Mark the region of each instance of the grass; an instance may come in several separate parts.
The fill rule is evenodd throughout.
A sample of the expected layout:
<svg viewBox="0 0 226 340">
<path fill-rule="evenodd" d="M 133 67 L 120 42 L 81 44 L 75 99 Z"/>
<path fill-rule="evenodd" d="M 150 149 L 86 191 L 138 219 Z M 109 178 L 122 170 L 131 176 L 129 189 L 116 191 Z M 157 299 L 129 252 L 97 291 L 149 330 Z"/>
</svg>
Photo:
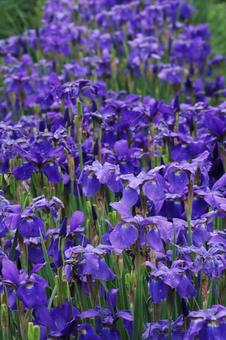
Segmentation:
<svg viewBox="0 0 226 340">
<path fill-rule="evenodd" d="M 12 35 L 17 35 L 21 33 L 25 30 L 29 28 L 35 28 L 40 25 L 41 11 L 41 7 L 44 1 L 42 0 L 0 0 L 0 39 L 3 39 Z"/>
<path fill-rule="evenodd" d="M 225 19 L 226 7 L 226 0 L 192 0 L 197 10 L 194 19 L 194 23 L 208 23 L 210 31 L 212 36 L 211 41 L 212 49 L 214 54 L 226 54 L 226 23 Z"/>
</svg>

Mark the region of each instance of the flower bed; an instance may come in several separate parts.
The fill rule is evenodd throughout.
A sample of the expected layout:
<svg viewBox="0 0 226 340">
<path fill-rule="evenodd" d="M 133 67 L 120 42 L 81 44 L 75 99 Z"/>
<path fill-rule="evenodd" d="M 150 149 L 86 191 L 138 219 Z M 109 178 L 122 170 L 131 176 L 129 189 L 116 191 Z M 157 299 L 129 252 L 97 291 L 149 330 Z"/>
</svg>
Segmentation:
<svg viewBox="0 0 226 340">
<path fill-rule="evenodd" d="M 225 227 L 226 205 L 225 100 L 226 90 L 221 68 L 225 62 L 225 56 L 211 54 L 210 33 L 206 24 L 192 25 L 191 19 L 195 9 L 188 1 L 170 0 L 147 1 L 99 0 L 48 0 L 43 9 L 42 26 L 37 30 L 28 30 L 23 34 L 0 41 L 1 66 L 0 118 L 0 298 L 1 338 L 34 340 L 55 338 L 88 340 L 103 339 L 226 339 L 225 261 L 226 243 Z"/>
</svg>

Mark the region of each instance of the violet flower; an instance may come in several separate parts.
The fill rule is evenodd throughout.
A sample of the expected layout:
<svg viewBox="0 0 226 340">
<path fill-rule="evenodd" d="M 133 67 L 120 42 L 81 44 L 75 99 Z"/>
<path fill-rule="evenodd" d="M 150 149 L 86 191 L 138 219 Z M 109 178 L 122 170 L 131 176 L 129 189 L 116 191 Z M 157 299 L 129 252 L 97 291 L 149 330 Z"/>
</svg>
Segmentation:
<svg viewBox="0 0 226 340">
<path fill-rule="evenodd" d="M 179 316 L 176 320 L 172 322 L 167 320 L 160 320 L 159 322 L 153 323 L 147 323 L 145 332 L 143 334 L 142 339 L 145 340 L 155 340 L 153 339 L 159 340 L 163 340 L 161 339 L 167 340 L 169 337 L 169 333 L 172 340 L 180 340 L 184 339 L 184 332 L 185 334 L 184 328 L 184 324 L 183 317 Z"/>
<path fill-rule="evenodd" d="M 110 241 L 112 245 L 114 248 L 123 249 L 128 249 L 137 241 L 138 237 L 138 231 L 136 227 L 131 224 L 130 225 L 120 223 L 115 226 L 115 227 L 111 232 L 109 236 Z"/>
<path fill-rule="evenodd" d="M 122 199 L 118 202 L 111 203 L 111 206 L 120 214 L 123 219 L 128 218 L 132 216 L 131 209 L 137 202 L 138 200 L 138 195 L 136 190 L 128 188 L 125 188 L 123 192 Z"/>
<path fill-rule="evenodd" d="M 154 268 L 153 265 L 148 262 L 147 264 L 151 266 L 153 269 L 151 273 L 151 278 L 149 282 L 149 288 L 152 299 L 154 303 L 159 303 L 167 298 L 168 290 L 169 287 L 176 290 L 182 299 L 187 299 L 196 295 L 197 292 L 192 282 L 186 273 L 185 269 L 181 267 L 181 261 L 179 260 L 174 262 L 170 268 L 169 268 L 163 264 L 159 264 L 158 268 Z"/>
<path fill-rule="evenodd" d="M 34 273 L 32 273 L 29 277 L 26 272 L 22 270 L 20 272 L 17 268 L 14 262 L 13 262 L 7 258 L 3 258 L 2 263 L 2 281 L 3 285 L 8 285 L 16 290 L 16 294 L 18 298 L 22 301 L 27 308 L 33 308 L 36 306 L 46 305 L 47 303 L 46 289 L 48 285 L 46 281 L 40 276 Z"/>
<path fill-rule="evenodd" d="M 217 338 L 221 339 L 223 334 L 225 334 L 226 330 L 226 324 L 225 320 L 226 314 L 226 307 L 219 305 L 214 305 L 210 308 L 197 311 L 193 311 L 189 313 L 190 324 L 184 338 L 186 340 L 196 337 L 196 336 L 200 338 L 207 339 L 212 339 Z"/>
<path fill-rule="evenodd" d="M 105 261 L 102 257 L 105 253 L 107 249 L 106 247 L 101 247 L 101 245 L 95 248 L 88 244 L 85 248 L 81 246 L 77 246 L 70 248 L 65 251 L 66 265 L 67 267 L 65 268 L 68 274 L 67 277 L 69 281 L 72 277 L 72 272 L 75 267 L 76 274 L 83 279 L 88 275 L 94 280 L 98 279 L 105 281 L 114 279 L 115 275 L 112 271 L 108 266 Z"/>
<path fill-rule="evenodd" d="M 58 147 L 54 148 L 49 141 L 40 141 L 32 144 L 28 150 L 18 147 L 17 151 L 21 157 L 25 158 L 28 162 L 24 163 L 21 165 L 13 169 L 13 173 L 17 180 L 26 180 L 31 178 L 32 174 L 38 170 L 42 168 L 43 173 L 47 176 L 50 182 L 57 183 L 62 181 L 62 176 L 58 169 L 58 164 L 55 162 L 64 156 L 64 151 L 62 147 Z"/>
<path fill-rule="evenodd" d="M 50 310 L 46 307 L 42 305 L 36 307 L 34 312 L 35 316 L 35 323 L 41 326 L 43 335 L 47 338 L 48 336 L 55 337 L 65 337 L 71 334 L 77 335 L 77 324 L 80 313 L 78 310 L 67 301 L 62 305 L 60 305 Z"/>
</svg>

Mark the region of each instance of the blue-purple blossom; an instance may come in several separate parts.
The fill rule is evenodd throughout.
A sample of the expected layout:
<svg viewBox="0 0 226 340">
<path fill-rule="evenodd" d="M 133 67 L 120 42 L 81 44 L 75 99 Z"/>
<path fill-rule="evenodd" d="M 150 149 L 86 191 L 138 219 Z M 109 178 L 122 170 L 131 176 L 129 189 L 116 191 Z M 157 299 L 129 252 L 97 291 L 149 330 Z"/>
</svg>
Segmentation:
<svg viewBox="0 0 226 340">
<path fill-rule="evenodd" d="M 41 12 L 40 25 L 34 29 L 27 29 L 23 33 L 0 40 L 0 187 L 0 296 L 1 338 L 20 339 L 26 336 L 29 340 L 54 338 L 87 340 L 104 339 L 221 339 L 225 338 L 226 317 L 224 303 L 226 234 L 224 228 L 226 213 L 226 164 L 225 141 L 226 85 L 222 68 L 226 60 L 225 55 L 218 55 L 211 49 L 212 37 L 207 23 L 199 23 L 199 10 L 187 0 L 130 1 L 126 0 L 46 0 Z"/>
</svg>

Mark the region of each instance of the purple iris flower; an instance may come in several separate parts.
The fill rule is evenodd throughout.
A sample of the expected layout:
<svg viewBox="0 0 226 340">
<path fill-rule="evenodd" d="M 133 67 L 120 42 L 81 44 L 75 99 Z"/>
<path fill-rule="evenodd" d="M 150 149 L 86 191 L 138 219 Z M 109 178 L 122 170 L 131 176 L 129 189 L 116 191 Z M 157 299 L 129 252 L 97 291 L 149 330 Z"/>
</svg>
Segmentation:
<svg viewBox="0 0 226 340">
<path fill-rule="evenodd" d="M 226 324 L 225 320 L 226 316 L 226 307 L 219 305 L 214 305 L 210 308 L 197 311 L 193 311 L 189 313 L 190 324 L 184 338 L 186 340 L 196 337 L 203 339 L 223 339 L 224 335 L 226 331 Z"/>
<path fill-rule="evenodd" d="M 218 179 L 214 184 L 212 188 L 212 190 L 226 191 L 226 173 Z"/>
<path fill-rule="evenodd" d="M 184 327 L 184 321 L 182 316 L 179 316 L 175 321 L 163 320 L 158 321 L 160 322 L 152 323 L 148 323 L 147 322 L 145 331 L 143 334 L 142 339 L 145 340 L 163 340 L 161 339 L 167 340 L 169 337 L 169 328 L 171 328 L 171 334 L 170 332 L 171 338 L 173 340 L 180 340 L 184 339 L 184 332 L 185 334 Z"/>
<path fill-rule="evenodd" d="M 117 300 L 119 289 L 117 288 L 114 288 L 110 289 L 107 293 L 107 294 L 106 298 L 109 306 L 112 312 L 113 313 L 114 313 L 116 308 Z"/>
<path fill-rule="evenodd" d="M 24 243 L 27 245 L 28 249 L 28 256 L 29 262 L 31 262 L 33 264 L 39 264 L 44 262 L 44 258 L 42 249 L 41 244 L 40 237 L 32 237 L 28 239 L 24 239 Z"/>
<path fill-rule="evenodd" d="M 123 219 L 127 218 L 132 217 L 131 208 L 137 203 L 138 199 L 138 194 L 136 190 L 129 188 L 125 188 L 123 192 L 122 199 L 118 202 L 111 203 L 111 206 L 120 214 Z"/>
<path fill-rule="evenodd" d="M 185 172 L 179 171 L 174 171 L 176 172 L 170 171 L 168 171 L 165 177 L 166 178 L 169 185 L 169 191 L 172 193 L 177 194 L 181 196 L 183 196 L 184 192 L 187 187 L 188 183 L 188 176 Z"/>
<path fill-rule="evenodd" d="M 30 163 L 23 163 L 23 164 L 13 169 L 13 175 L 14 175 L 16 179 L 21 180 L 26 180 L 32 177 L 32 175 L 36 170 L 36 168 Z"/>
<path fill-rule="evenodd" d="M 2 273 L 3 281 L 9 282 L 9 283 L 17 285 L 19 282 L 19 272 L 14 262 L 13 262 L 6 258 L 3 258 L 2 261 Z"/>
<path fill-rule="evenodd" d="M 219 244 L 212 247 L 207 250 L 205 247 L 197 248 L 193 249 L 193 250 L 196 255 L 195 262 L 194 260 L 194 265 L 195 271 L 200 272 L 204 272 L 210 279 L 215 278 L 220 278 L 226 267 L 225 254 L 225 247 L 224 247 Z"/>
<path fill-rule="evenodd" d="M 84 223 L 84 213 L 80 211 L 75 211 L 72 215 L 70 219 L 70 227 L 69 231 L 70 233 L 73 232 L 78 231 L 76 232 L 84 231 L 84 228 L 80 227 L 80 225 Z"/>
<path fill-rule="evenodd" d="M 77 100 L 77 97 L 82 103 L 85 98 L 91 99 L 90 100 L 92 101 L 93 105 L 93 111 L 95 111 L 96 105 L 96 101 L 101 91 L 105 91 L 104 86 L 106 85 L 102 82 L 92 82 L 88 80 L 80 79 L 74 82 L 65 83 L 63 86 L 62 91 L 62 97 L 66 102 L 71 103 L 72 103 Z"/>
<path fill-rule="evenodd" d="M 118 223 L 115 227 L 110 234 L 109 238 L 111 243 L 114 248 L 124 249 L 128 249 L 137 241 L 138 237 L 138 231 L 136 227 L 131 224 L 122 223 Z"/>
<path fill-rule="evenodd" d="M 152 229 L 147 233 L 146 240 L 146 244 L 151 248 L 155 250 L 160 252 L 164 251 L 164 249 L 162 241 L 160 236 L 160 232 L 156 229 Z"/>
<path fill-rule="evenodd" d="M 225 132 L 225 117 L 221 114 L 219 114 L 219 112 L 217 109 L 213 108 L 209 109 L 204 111 L 203 121 L 202 121 L 205 127 L 214 135 L 221 139 L 222 139 Z"/>
<path fill-rule="evenodd" d="M 173 242 L 174 238 L 174 228 L 172 222 L 167 221 L 166 217 L 160 216 L 143 217 L 140 215 L 136 215 L 133 217 L 124 218 L 127 224 L 133 224 L 139 230 L 140 234 L 140 246 L 145 244 L 153 249 L 160 252 L 164 250 L 163 241 L 167 243 Z"/>
<path fill-rule="evenodd" d="M 181 84 L 183 81 L 183 73 L 184 71 L 182 67 L 170 65 L 165 67 L 159 72 L 158 76 L 160 80 L 164 80 L 168 82 L 170 84 Z"/>
<path fill-rule="evenodd" d="M 118 319 L 122 319 L 125 328 L 130 336 L 133 334 L 131 332 L 133 324 L 133 317 L 131 312 L 127 310 L 122 310 L 118 311 L 116 304 L 117 297 L 119 289 L 111 289 L 106 293 L 106 298 L 109 308 L 105 308 L 98 306 L 94 309 L 90 309 L 85 311 L 81 313 L 81 319 L 92 318 L 97 318 L 97 325 L 96 329 L 98 334 L 100 334 L 101 338 L 111 339 L 111 335 L 115 339 L 119 339 L 120 337 L 118 330 L 114 327 Z"/>
<path fill-rule="evenodd" d="M 215 231 L 210 234 L 210 237 L 208 241 L 208 245 L 213 247 L 215 246 L 220 248 L 218 249 L 223 249 L 225 248 L 226 240 L 226 232 L 224 231 Z M 222 247 L 222 248 L 219 247 L 223 246 Z"/>
<path fill-rule="evenodd" d="M 152 59 L 160 59 L 160 58 L 163 53 L 163 49 L 160 43 L 156 37 L 154 36 L 146 36 L 140 33 L 141 34 L 137 33 L 136 38 L 129 42 L 131 49 L 128 60 L 128 67 L 133 70 L 136 76 L 140 76 L 141 75 L 142 63 L 144 66 L 144 71 L 146 71 L 148 67 L 148 61 Z"/>
<path fill-rule="evenodd" d="M 55 268 L 62 266 L 62 256 L 60 248 L 59 250 L 60 238 L 59 229 L 53 228 L 55 229 L 49 229 L 47 233 L 46 232 L 46 236 L 48 236 L 51 238 L 51 242 L 48 249 L 48 256 L 52 257 Z"/>
<path fill-rule="evenodd" d="M 161 280 L 152 279 L 149 283 L 148 286 L 150 295 L 152 299 L 153 303 L 157 304 L 162 302 L 162 301 L 166 300 L 169 291 L 169 287 Z"/>
<path fill-rule="evenodd" d="M 158 303 L 167 298 L 168 290 L 165 285 L 173 289 L 176 289 L 177 292 L 182 298 L 187 299 L 198 294 L 192 282 L 186 273 L 186 270 L 181 266 L 184 261 L 178 260 L 172 264 L 171 269 L 162 263 L 159 264 L 157 269 L 151 264 L 147 261 L 147 265 L 152 267 L 151 277 L 149 285 L 150 293 L 154 295 L 152 295 L 153 302 Z"/>
<path fill-rule="evenodd" d="M 162 166 L 163 167 L 158 167 L 152 170 L 151 170 L 147 173 L 146 173 L 143 171 L 142 171 L 136 176 L 132 173 L 125 174 L 121 174 L 120 177 L 126 183 L 129 188 L 138 190 L 141 185 L 146 181 L 153 179 L 153 176 L 155 176 L 155 172 L 156 173 L 164 167 Z"/>
<path fill-rule="evenodd" d="M 192 204 L 192 214 L 191 216 L 193 220 L 198 219 L 198 218 L 206 213 L 207 213 L 208 209 L 208 205 L 205 201 L 205 200 L 199 197 L 193 197 Z"/>
<path fill-rule="evenodd" d="M 166 198 L 165 194 L 165 190 L 164 190 L 166 186 L 164 178 L 161 175 L 157 174 L 156 173 L 156 178 L 155 180 L 146 182 L 143 186 L 143 190 L 145 195 L 154 205 L 156 214 L 158 214 L 161 209 Z"/>
<path fill-rule="evenodd" d="M 201 247 L 210 237 L 210 235 L 205 226 L 200 225 L 202 226 L 197 225 L 194 229 L 192 235 L 192 240 L 193 244 L 197 247 Z"/>
<path fill-rule="evenodd" d="M 91 166 L 86 166 L 83 170 L 79 179 L 80 184 L 82 185 L 83 193 L 88 197 L 94 196 L 99 189 L 102 184 L 106 184 L 110 190 L 114 192 L 118 192 L 122 190 L 122 186 L 121 182 L 117 177 L 120 173 L 118 166 L 111 164 L 107 162 L 102 165 L 99 161 L 95 161 Z"/>
<path fill-rule="evenodd" d="M 35 316 L 35 323 L 39 325 L 43 328 L 42 332 L 47 336 L 56 337 L 65 337 L 71 334 L 76 335 L 77 327 L 77 321 L 80 315 L 79 311 L 67 301 L 62 305 L 60 305 L 50 310 L 46 307 L 42 305 L 36 307 L 34 312 Z"/>
<path fill-rule="evenodd" d="M 186 299 L 197 295 L 197 291 L 196 289 L 189 278 L 188 277 L 188 276 L 184 274 L 180 279 L 180 281 L 176 288 L 177 293 L 178 293 L 181 298 Z"/>
<path fill-rule="evenodd" d="M 195 7 L 191 4 L 190 4 L 185 1 L 184 0 L 181 4 L 180 9 L 180 17 L 182 20 L 186 20 L 186 19 L 190 18 L 195 11 Z"/>
<path fill-rule="evenodd" d="M 41 234 L 44 234 L 44 225 L 43 221 L 37 216 L 33 216 L 31 215 L 29 216 L 23 217 L 22 216 L 18 222 L 18 229 L 21 235 L 25 238 L 35 237 L 39 237 L 41 232 Z"/>
<path fill-rule="evenodd" d="M 170 164 L 167 170 L 167 173 L 171 172 L 169 171 L 178 172 L 179 170 L 179 174 L 182 172 L 186 173 L 190 179 L 194 180 L 193 179 L 199 169 L 202 173 L 202 170 L 209 166 L 208 158 L 209 156 L 209 152 L 207 151 L 205 151 L 193 159 L 191 163 L 190 163 L 186 161 L 178 162 L 174 162 Z M 181 181 L 182 180 L 184 184 L 183 185 L 186 183 L 186 178 L 181 177 Z"/>
<path fill-rule="evenodd" d="M 21 212 L 21 206 L 18 204 L 11 204 L 3 197 L 5 196 L 0 196 L 0 231 L 1 229 L 0 233 L 5 233 L 9 230 L 15 230 L 17 226 L 18 222 L 20 218 Z"/>
<path fill-rule="evenodd" d="M 82 186 L 82 188 L 83 192 L 86 197 L 91 197 L 95 195 L 101 186 L 94 173 L 86 173 L 84 169 L 80 176 L 79 181 L 79 182 Z"/>
<path fill-rule="evenodd" d="M 26 180 L 31 178 L 32 174 L 38 170 L 42 168 L 44 174 L 48 177 L 49 181 L 55 183 L 61 182 L 63 178 L 58 168 L 59 166 L 58 161 L 64 157 L 64 151 L 63 147 L 53 147 L 50 142 L 46 141 L 41 141 L 37 142 L 34 142 L 27 150 L 17 146 L 17 151 L 20 156 L 28 161 L 17 167 L 13 169 L 13 174 L 17 180 Z"/>
<path fill-rule="evenodd" d="M 83 340 L 100 340 L 101 338 L 102 337 L 98 336 L 91 325 L 87 323 L 83 323 L 78 326 L 78 331 L 80 335 L 80 339 Z"/>
<path fill-rule="evenodd" d="M 128 141 L 123 139 L 118 141 L 114 144 L 114 150 L 116 154 L 119 159 L 122 159 L 128 155 L 129 148 L 128 143 Z"/>
<path fill-rule="evenodd" d="M 33 199 L 29 206 L 22 211 L 20 205 L 9 205 L 4 208 L 3 218 L 3 222 L 9 230 L 15 230 L 17 227 L 19 232 L 25 239 L 34 238 L 40 238 L 40 233 L 44 236 L 44 224 L 43 220 L 39 217 L 35 215 L 35 212 L 42 210 L 45 212 L 50 212 L 54 220 L 57 221 L 59 216 L 60 209 L 63 208 L 63 202 L 55 197 L 53 197 L 48 201 L 43 195 Z M 37 244 L 37 239 L 33 241 L 33 245 Z"/>
<path fill-rule="evenodd" d="M 206 190 L 199 189 L 195 190 L 195 193 L 204 199 L 205 202 L 208 203 L 209 206 L 215 210 L 224 211 L 225 202 L 226 202 L 225 198 L 220 191 L 211 191 L 207 189 L 207 190 Z"/>
<path fill-rule="evenodd" d="M 32 274 L 26 281 L 27 282 L 20 282 L 20 284 L 17 290 L 17 294 L 18 298 L 22 300 L 24 304 L 27 308 L 33 308 L 36 306 L 42 305 L 46 305 L 47 303 L 46 289 L 48 285 L 45 279 L 44 279 L 40 276 L 36 274 Z"/>
<path fill-rule="evenodd" d="M 101 256 L 105 254 L 108 247 L 99 245 L 99 246 L 95 248 L 88 244 L 85 248 L 81 246 L 77 246 L 69 248 L 65 252 L 66 263 L 68 267 L 66 269 L 69 275 L 68 279 L 72 278 L 71 277 L 71 270 L 75 267 L 77 275 L 83 278 L 89 275 L 95 280 L 97 279 L 105 281 L 114 279 L 115 275 L 112 271 L 108 266 L 105 261 Z"/>
<path fill-rule="evenodd" d="M 24 270 L 19 271 L 16 266 L 14 262 L 13 262 L 7 258 L 3 258 L 2 263 L 2 280 L 3 284 L 6 284 L 12 286 L 12 288 L 16 290 L 16 294 L 18 298 L 22 301 L 27 308 L 33 308 L 36 306 L 46 305 L 47 303 L 46 289 L 48 285 L 45 279 L 38 275 L 33 272 L 29 277 Z"/>
</svg>

